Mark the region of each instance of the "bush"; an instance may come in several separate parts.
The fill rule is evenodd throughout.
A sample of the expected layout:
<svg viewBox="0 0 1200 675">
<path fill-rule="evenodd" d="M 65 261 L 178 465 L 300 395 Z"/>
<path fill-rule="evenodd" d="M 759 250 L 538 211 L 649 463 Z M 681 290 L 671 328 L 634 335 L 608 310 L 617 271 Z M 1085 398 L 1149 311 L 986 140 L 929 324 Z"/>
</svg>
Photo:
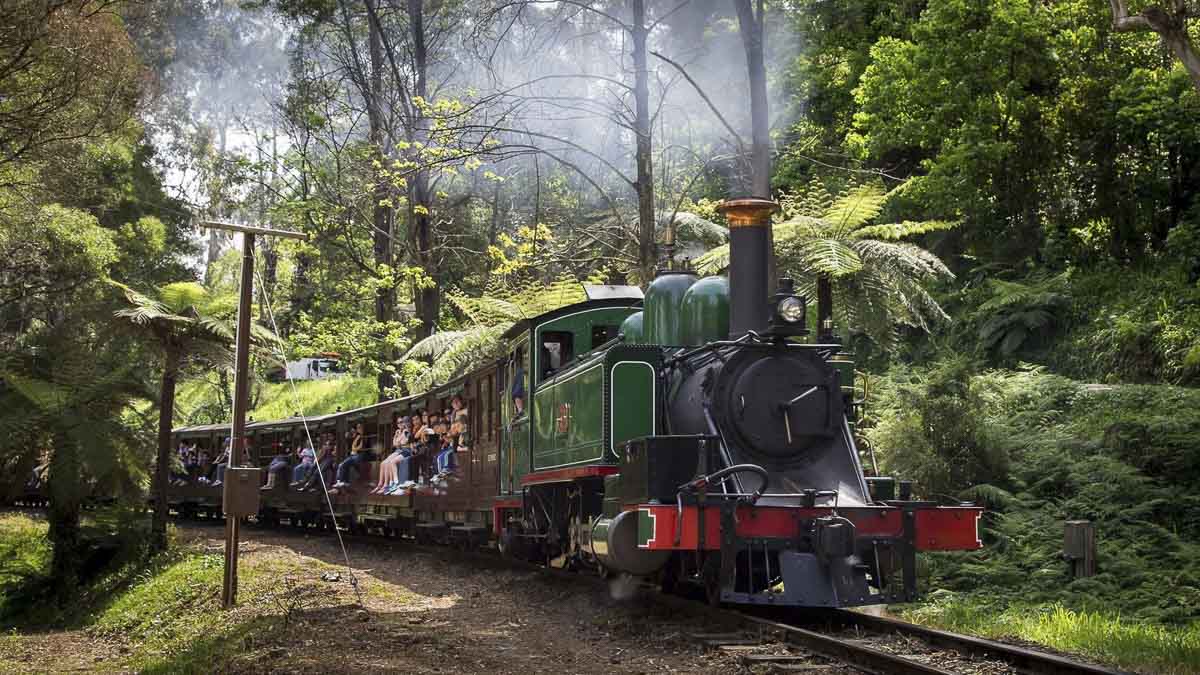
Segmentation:
<svg viewBox="0 0 1200 675">
<path fill-rule="evenodd" d="M 966 364 L 949 360 L 926 370 L 894 368 L 876 389 L 880 399 L 873 407 L 874 427 L 866 431 L 888 470 L 929 483 L 923 493 L 944 493 L 978 501 L 988 507 L 981 529 L 985 549 L 927 557 L 926 585 L 1009 602 L 1058 603 L 1072 611 L 1118 611 L 1126 618 L 1165 623 L 1184 623 L 1200 619 L 1200 496 L 1193 494 L 1200 475 L 1200 391 L 1168 386 L 1129 385 L 1110 387 L 1087 385 L 1034 368 L 970 375 Z M 1074 581 L 1061 557 L 1063 520 L 1088 518 L 1098 524 L 1098 576 Z"/>
</svg>

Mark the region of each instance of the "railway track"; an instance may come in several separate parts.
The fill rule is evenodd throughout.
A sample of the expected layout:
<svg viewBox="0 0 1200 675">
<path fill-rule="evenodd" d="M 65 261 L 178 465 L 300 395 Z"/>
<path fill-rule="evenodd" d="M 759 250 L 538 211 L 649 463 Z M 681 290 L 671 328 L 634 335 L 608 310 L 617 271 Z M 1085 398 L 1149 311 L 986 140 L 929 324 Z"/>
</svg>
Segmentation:
<svg viewBox="0 0 1200 675">
<path fill-rule="evenodd" d="M 789 617 L 777 612 L 758 613 L 710 607 L 703 603 L 683 597 L 659 594 L 655 599 L 681 608 L 700 609 L 725 619 L 724 623 L 739 622 L 746 627 L 742 631 L 693 635 L 694 639 L 711 648 L 738 653 L 743 664 L 751 670 L 761 672 L 834 672 L 839 663 L 873 675 L 996 675 L 1014 673 L 1033 675 L 1125 675 L 1120 671 L 1016 645 L 939 630 L 898 620 L 847 610 L 839 610 Z M 537 564 L 500 556 L 491 548 L 454 552 L 455 556 L 489 564 L 501 564 L 557 577 L 598 585 L 608 585 L 601 577 L 548 568 Z M 397 540 L 370 534 L 343 534 L 348 543 L 379 545 Z M 418 544 L 406 540 L 404 545 L 412 550 L 444 555 L 451 551 L 445 546 Z M 837 663 L 820 663 L 828 659 Z"/>
<path fill-rule="evenodd" d="M 835 610 L 795 621 L 779 620 L 741 611 L 735 613 L 745 621 L 750 630 L 740 635 L 698 636 L 712 647 L 742 651 L 742 662 L 748 666 L 784 666 L 812 662 L 807 652 L 843 662 L 867 673 L 907 675 L 954 675 L 964 673 L 1017 673 L 1035 675 L 1119 675 L 1120 671 L 1010 644 L 942 631 L 902 621 L 844 610 Z"/>
</svg>

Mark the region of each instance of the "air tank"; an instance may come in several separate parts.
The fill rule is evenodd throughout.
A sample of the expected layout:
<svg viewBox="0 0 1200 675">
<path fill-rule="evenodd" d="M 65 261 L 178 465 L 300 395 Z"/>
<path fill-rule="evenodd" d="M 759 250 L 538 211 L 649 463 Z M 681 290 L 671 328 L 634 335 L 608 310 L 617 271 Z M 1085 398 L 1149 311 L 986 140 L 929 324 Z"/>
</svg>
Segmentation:
<svg viewBox="0 0 1200 675">
<path fill-rule="evenodd" d="M 670 270 L 661 272 L 650 285 L 645 294 L 643 317 L 645 343 L 666 346 L 680 346 L 685 344 L 681 319 L 681 303 L 684 295 L 688 289 L 698 278 L 689 271 Z"/>
<path fill-rule="evenodd" d="M 720 276 L 712 276 L 700 280 L 691 285 L 683 295 L 680 314 L 684 344 L 691 346 L 698 346 L 709 342 L 726 339 L 729 334 L 729 288 L 727 279 Z"/>
<path fill-rule="evenodd" d="M 641 344 L 645 342 L 643 326 L 643 312 L 639 311 L 627 316 L 622 323 L 620 329 L 620 333 L 623 337 L 624 342 L 630 344 Z"/>
</svg>

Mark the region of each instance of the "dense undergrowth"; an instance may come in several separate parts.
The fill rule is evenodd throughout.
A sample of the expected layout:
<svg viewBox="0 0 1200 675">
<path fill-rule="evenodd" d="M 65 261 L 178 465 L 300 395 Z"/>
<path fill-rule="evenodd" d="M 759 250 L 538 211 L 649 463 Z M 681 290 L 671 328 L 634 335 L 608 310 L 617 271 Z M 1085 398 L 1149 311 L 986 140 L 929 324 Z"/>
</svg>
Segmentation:
<svg viewBox="0 0 1200 675">
<path fill-rule="evenodd" d="M 0 514 L 0 599 L 0 629 L 13 627 L 74 625 L 88 620 L 90 613 L 106 605 L 142 571 L 155 564 L 158 557 L 151 553 L 148 522 L 135 511 L 117 505 L 89 511 L 80 526 L 81 550 L 85 552 L 78 565 L 80 586 L 77 595 L 65 601 L 58 595 L 58 581 L 50 575 L 51 549 L 45 519 L 20 513 Z"/>
<path fill-rule="evenodd" d="M 926 556 L 923 560 L 923 587 L 934 590 L 924 603 L 902 609 L 908 617 L 956 630 L 1026 639 L 1132 668 L 1174 672 L 1200 672 L 1200 454 L 1200 389 L 1193 388 L 1200 373 L 1200 291 L 1181 270 L 1099 270 L 964 284 L 947 302 L 955 322 L 938 337 L 911 344 L 908 363 L 892 363 L 873 383 L 866 433 L 883 471 L 915 480 L 924 495 L 944 501 L 971 500 L 987 507 L 981 529 L 983 550 Z M 1087 519 L 1097 524 L 1097 576 L 1074 580 L 1062 555 L 1064 520 Z"/>
</svg>

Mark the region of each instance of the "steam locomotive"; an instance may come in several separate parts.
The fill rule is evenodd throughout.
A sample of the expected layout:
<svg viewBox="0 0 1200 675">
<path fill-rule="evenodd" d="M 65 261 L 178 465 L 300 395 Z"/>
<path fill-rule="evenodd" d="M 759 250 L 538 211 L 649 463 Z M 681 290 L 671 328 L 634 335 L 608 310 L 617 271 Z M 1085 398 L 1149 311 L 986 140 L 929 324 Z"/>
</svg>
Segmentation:
<svg viewBox="0 0 1200 675">
<path fill-rule="evenodd" d="M 421 410 L 442 410 L 457 395 L 469 411 L 471 444 L 460 452 L 456 479 L 443 488 L 417 487 L 400 496 L 370 495 L 365 487 L 340 493 L 327 504 L 325 494 L 291 491 L 285 479 L 262 493 L 258 520 L 304 526 L 340 524 L 467 546 L 496 545 L 502 553 L 559 567 L 655 579 L 665 587 L 694 584 L 714 603 L 836 607 L 904 601 L 915 598 L 917 551 L 977 549 L 980 508 L 913 500 L 909 484 L 864 474 L 852 428 L 855 389 L 853 364 L 833 333 L 831 295 L 826 284 L 818 284 L 817 336 L 810 340 L 807 302 L 786 278 L 770 296 L 766 280 L 767 227 L 774 203 L 758 199 L 727 200 L 722 207 L 730 226 L 731 258 L 728 279 L 674 271 L 661 273 L 645 290 L 622 286 L 586 286 L 588 300 L 518 323 L 504 335 L 505 357 L 429 392 L 332 415 L 251 423 L 245 441 L 253 461 L 265 467 L 280 449 L 330 430 L 341 443 L 348 430 L 362 423 L 370 446 L 385 448 L 398 416 Z M 218 488 L 190 484 L 171 487 L 170 506 L 184 515 L 220 512 Z M 176 428 L 175 437 L 215 451 L 228 438 L 228 424 Z M 372 468 L 359 481 L 372 484 Z"/>
</svg>

